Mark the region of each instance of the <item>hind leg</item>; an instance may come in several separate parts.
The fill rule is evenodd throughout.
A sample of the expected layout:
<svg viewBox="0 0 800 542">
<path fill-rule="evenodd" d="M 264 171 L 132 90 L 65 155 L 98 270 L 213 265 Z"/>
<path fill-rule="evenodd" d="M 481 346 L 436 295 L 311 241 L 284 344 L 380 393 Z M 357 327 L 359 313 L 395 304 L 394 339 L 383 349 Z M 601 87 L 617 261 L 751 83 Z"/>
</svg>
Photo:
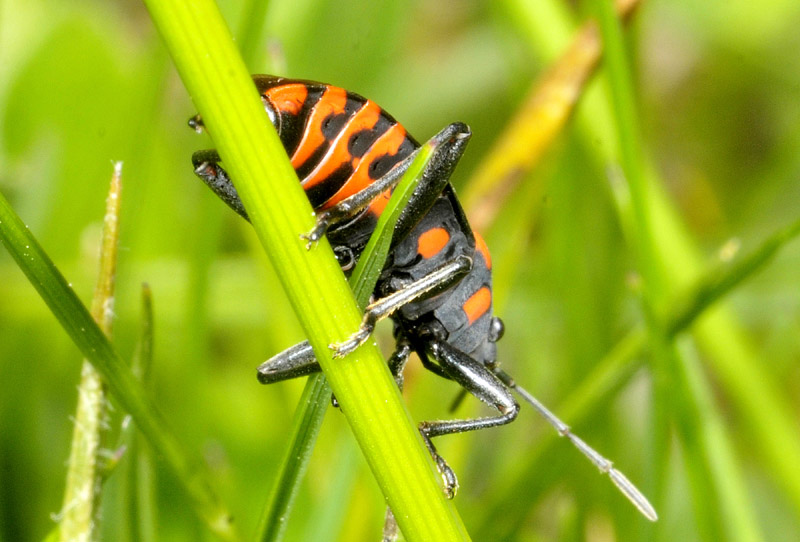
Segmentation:
<svg viewBox="0 0 800 542">
<path fill-rule="evenodd" d="M 419 429 L 443 479 L 446 495 L 451 499 L 454 495 L 458 486 L 456 476 L 446 462 L 438 453 L 431 439 L 437 436 L 475 430 L 507 424 L 515 419 L 520 407 L 513 398 L 509 389 L 498 377 L 482 363 L 463 353 L 442 340 L 432 339 L 428 345 L 427 354 L 436 361 L 443 372 L 450 378 L 458 383 L 467 391 L 498 411 L 498 415 L 478 418 L 453 420 L 439 420 L 420 423 Z"/>
</svg>

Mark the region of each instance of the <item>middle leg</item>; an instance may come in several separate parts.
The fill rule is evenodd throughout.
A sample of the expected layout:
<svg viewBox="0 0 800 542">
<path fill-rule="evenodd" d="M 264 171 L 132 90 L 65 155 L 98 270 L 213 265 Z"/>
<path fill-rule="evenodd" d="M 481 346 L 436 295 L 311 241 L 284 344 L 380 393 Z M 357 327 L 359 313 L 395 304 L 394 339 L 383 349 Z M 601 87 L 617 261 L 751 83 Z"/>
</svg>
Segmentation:
<svg viewBox="0 0 800 542">
<path fill-rule="evenodd" d="M 406 304 L 433 296 L 449 288 L 459 281 L 472 268 L 472 260 L 467 256 L 461 255 L 440 267 L 429 274 L 385 297 L 377 300 L 367 306 L 360 328 L 348 339 L 343 342 L 330 345 L 334 358 L 343 357 L 351 353 L 361 345 L 366 342 L 372 333 L 377 322 L 387 317 Z"/>
</svg>

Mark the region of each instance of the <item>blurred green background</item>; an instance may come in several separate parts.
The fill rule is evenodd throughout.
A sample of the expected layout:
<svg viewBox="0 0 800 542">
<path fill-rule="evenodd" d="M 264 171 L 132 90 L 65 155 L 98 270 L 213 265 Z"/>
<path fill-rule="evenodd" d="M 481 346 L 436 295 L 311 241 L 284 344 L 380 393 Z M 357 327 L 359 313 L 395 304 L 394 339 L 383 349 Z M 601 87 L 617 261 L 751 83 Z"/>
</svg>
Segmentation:
<svg viewBox="0 0 800 542">
<path fill-rule="evenodd" d="M 151 284 L 155 308 L 154 397 L 183 444 L 203 455 L 242 533 L 251 538 L 272 485 L 302 381 L 260 387 L 255 378 L 256 364 L 304 337 L 249 226 L 226 208 L 191 174 L 190 154 L 212 144 L 185 126 L 194 109 L 139 1 L 7 0 L 0 5 L 0 189 L 88 305 L 97 271 L 97 251 L 112 160 L 124 160 L 121 238 L 114 341 L 123 357 L 131 357 L 140 325 L 140 283 Z M 697 368 L 708 395 L 709 419 L 693 415 L 689 391 L 661 365 L 662 391 L 654 394 L 650 350 L 646 345 L 630 370 L 574 426 L 578 433 L 614 461 L 655 503 L 662 519 L 654 526 L 645 521 L 594 468 L 527 408 L 512 426 L 439 440 L 440 450 L 460 476 L 457 506 L 474 540 L 637 540 L 800 539 L 800 492 L 783 465 L 800 463 L 794 452 L 800 428 L 800 244 L 789 244 L 767 268 L 724 300 L 725 333 L 679 337 L 677 356 Z M 671 262 L 681 285 L 700 267 L 714 265 L 720 248 L 734 238 L 746 252 L 800 215 L 800 4 L 786 0 L 713 2 L 644 0 L 628 32 L 645 154 L 699 258 L 676 252 Z M 469 123 L 475 134 L 452 182 L 461 189 L 538 79 L 573 35 L 551 21 L 582 22 L 592 6 L 554 1 L 387 1 L 271 0 L 259 15 L 261 2 L 220 2 L 251 70 L 335 83 L 378 101 L 422 141 L 455 119 Z M 571 123 L 497 223 L 485 233 L 490 248 L 513 242 L 518 250 L 495 251 L 496 308 L 508 330 L 498 349 L 505 369 L 556 411 L 599 361 L 644 321 L 635 286 L 635 262 L 608 186 L 607 162 L 596 158 L 614 152 L 614 142 L 588 137 L 579 123 Z M 42 540 L 61 507 L 81 357 L 5 250 L 0 253 L 0 540 Z M 377 540 L 385 513 L 380 495 L 338 411 L 328 415 L 289 525 L 286 540 Z M 159 540 L 209 540 L 172 478 L 159 471 L 157 493 Z M 406 399 L 416 420 L 444 417 L 457 388 L 413 365 L 407 375 Z M 126 539 L 118 480 L 111 476 L 104 497 L 104 539 Z M 732 361 L 757 370 L 758 388 L 770 397 L 749 397 L 716 370 Z M 788 423 L 776 424 L 757 405 L 767 398 Z M 389 352 L 392 337 L 387 325 L 378 336 Z M 459 414 L 484 412 L 469 400 Z M 116 432 L 122 415 L 116 410 L 109 421 Z M 710 447 L 701 437 L 707 430 L 715 431 Z M 763 445 L 764 435 L 772 435 L 772 453 Z"/>
</svg>

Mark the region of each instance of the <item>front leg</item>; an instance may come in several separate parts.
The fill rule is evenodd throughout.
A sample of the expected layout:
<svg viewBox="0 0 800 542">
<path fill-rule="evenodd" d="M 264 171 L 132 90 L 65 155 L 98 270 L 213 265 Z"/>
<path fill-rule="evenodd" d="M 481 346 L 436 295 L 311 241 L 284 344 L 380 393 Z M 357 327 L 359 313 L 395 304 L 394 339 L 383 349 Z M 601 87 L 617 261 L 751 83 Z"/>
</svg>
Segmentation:
<svg viewBox="0 0 800 542">
<path fill-rule="evenodd" d="M 404 238 L 410 230 L 430 209 L 449 181 L 450 176 L 465 149 L 471 133 L 469 127 L 462 123 L 452 123 L 429 140 L 433 148 L 433 154 L 425 168 L 418 186 L 400 217 L 396 226 L 393 241 Z M 417 150 L 392 168 L 388 173 L 377 179 L 365 188 L 328 209 L 317 214 L 315 228 L 300 237 L 307 240 L 307 248 L 318 242 L 333 225 L 352 219 L 388 190 L 392 190 L 398 184 L 409 167 L 418 154 Z"/>
<path fill-rule="evenodd" d="M 315 373 L 321 370 L 309 341 L 303 341 L 283 351 L 261 364 L 258 368 L 258 379 L 260 383 L 267 384 L 299 377 Z"/>
<path fill-rule="evenodd" d="M 236 189 L 232 183 L 226 171 L 219 165 L 220 157 L 215 149 L 196 151 L 192 156 L 192 160 L 195 174 L 202 179 L 205 184 L 210 187 L 218 197 L 241 216 L 249 221 L 249 218 L 239 197 Z"/>
</svg>

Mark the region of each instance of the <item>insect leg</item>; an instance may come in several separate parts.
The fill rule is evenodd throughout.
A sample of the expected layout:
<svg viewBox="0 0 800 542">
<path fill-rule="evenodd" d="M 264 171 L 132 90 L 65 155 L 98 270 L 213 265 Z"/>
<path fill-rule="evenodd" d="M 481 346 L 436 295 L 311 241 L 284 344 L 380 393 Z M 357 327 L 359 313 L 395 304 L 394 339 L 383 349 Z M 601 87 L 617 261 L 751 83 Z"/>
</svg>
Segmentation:
<svg viewBox="0 0 800 542">
<path fill-rule="evenodd" d="M 487 404 L 498 410 L 499 415 L 488 417 L 469 419 L 423 422 L 418 426 L 424 441 L 444 480 L 445 492 L 450 499 L 454 496 L 458 486 L 455 474 L 438 452 L 430 439 L 440 435 L 463 432 L 502 425 L 511 422 L 516 418 L 519 408 L 505 384 L 482 363 L 442 341 L 433 339 L 428 345 L 427 354 L 437 361 L 447 376 L 457 382 L 465 389 Z"/>
<path fill-rule="evenodd" d="M 450 178 L 458 162 L 465 151 L 471 132 L 468 126 L 462 123 L 453 123 L 436 135 L 431 141 L 435 143 L 435 153 L 425 170 L 423 176 L 398 219 L 393 232 L 392 247 L 404 239 L 424 215 L 428 213 L 438 198 L 444 191 L 453 189 L 449 185 Z M 467 231 L 471 232 L 464 216 Z"/>
<path fill-rule="evenodd" d="M 309 341 L 304 341 L 289 348 L 267 360 L 258 367 L 258 380 L 263 384 L 268 384 L 311 374 L 321 370 Z"/>
<path fill-rule="evenodd" d="M 510 390 L 503 381 L 482 363 L 441 340 L 432 340 L 428 346 L 427 353 L 436 360 L 447 375 L 473 395 L 499 412 L 497 416 L 469 419 L 426 422 L 421 425 L 421 431 L 429 437 L 469 431 L 506 424 L 514 420 L 520 407 L 511 394 Z"/>
<path fill-rule="evenodd" d="M 396 349 L 388 361 L 388 365 L 391 372 L 399 389 L 402 391 L 404 382 L 403 372 L 412 350 L 409 342 L 406 338 L 398 339 Z"/>
<path fill-rule="evenodd" d="M 249 221 L 249 218 L 239 197 L 236 189 L 232 183 L 226 171 L 219 165 L 220 157 L 215 149 L 196 151 L 192 156 L 192 160 L 195 174 L 202 179 L 204 183 L 208 185 L 216 195 L 241 216 Z"/>
<path fill-rule="evenodd" d="M 320 372 L 321 368 L 316 360 L 312 347 L 308 341 L 304 341 L 287 349 L 264 362 L 258 368 L 258 379 L 263 385 Z M 388 365 L 399 388 L 402 389 L 403 381 L 403 371 L 412 350 L 408 341 L 403 338 L 398 340 L 397 348 L 388 361 Z"/>
<path fill-rule="evenodd" d="M 367 340 L 371 334 L 377 322 L 389 316 L 401 307 L 411 302 L 433 296 L 447 289 L 460 280 L 471 269 L 472 261 L 469 257 L 461 255 L 418 280 L 406 286 L 383 298 L 376 300 L 367 307 L 359 330 L 348 339 L 343 342 L 328 346 L 334 351 L 333 358 L 340 358 L 352 352 Z"/>
<path fill-rule="evenodd" d="M 446 185 L 453 170 L 464 151 L 471 132 L 464 123 L 453 123 L 445 128 L 428 141 L 434 146 L 433 154 L 411 199 L 398 220 L 392 244 L 405 237 L 412 227 L 426 214 Z M 387 173 L 362 190 L 343 200 L 332 207 L 317 214 L 315 227 L 308 233 L 300 236 L 308 241 L 308 248 L 321 239 L 331 226 L 354 217 L 385 192 L 395 187 L 415 158 L 418 152 L 418 150 L 397 164 Z"/>
</svg>

